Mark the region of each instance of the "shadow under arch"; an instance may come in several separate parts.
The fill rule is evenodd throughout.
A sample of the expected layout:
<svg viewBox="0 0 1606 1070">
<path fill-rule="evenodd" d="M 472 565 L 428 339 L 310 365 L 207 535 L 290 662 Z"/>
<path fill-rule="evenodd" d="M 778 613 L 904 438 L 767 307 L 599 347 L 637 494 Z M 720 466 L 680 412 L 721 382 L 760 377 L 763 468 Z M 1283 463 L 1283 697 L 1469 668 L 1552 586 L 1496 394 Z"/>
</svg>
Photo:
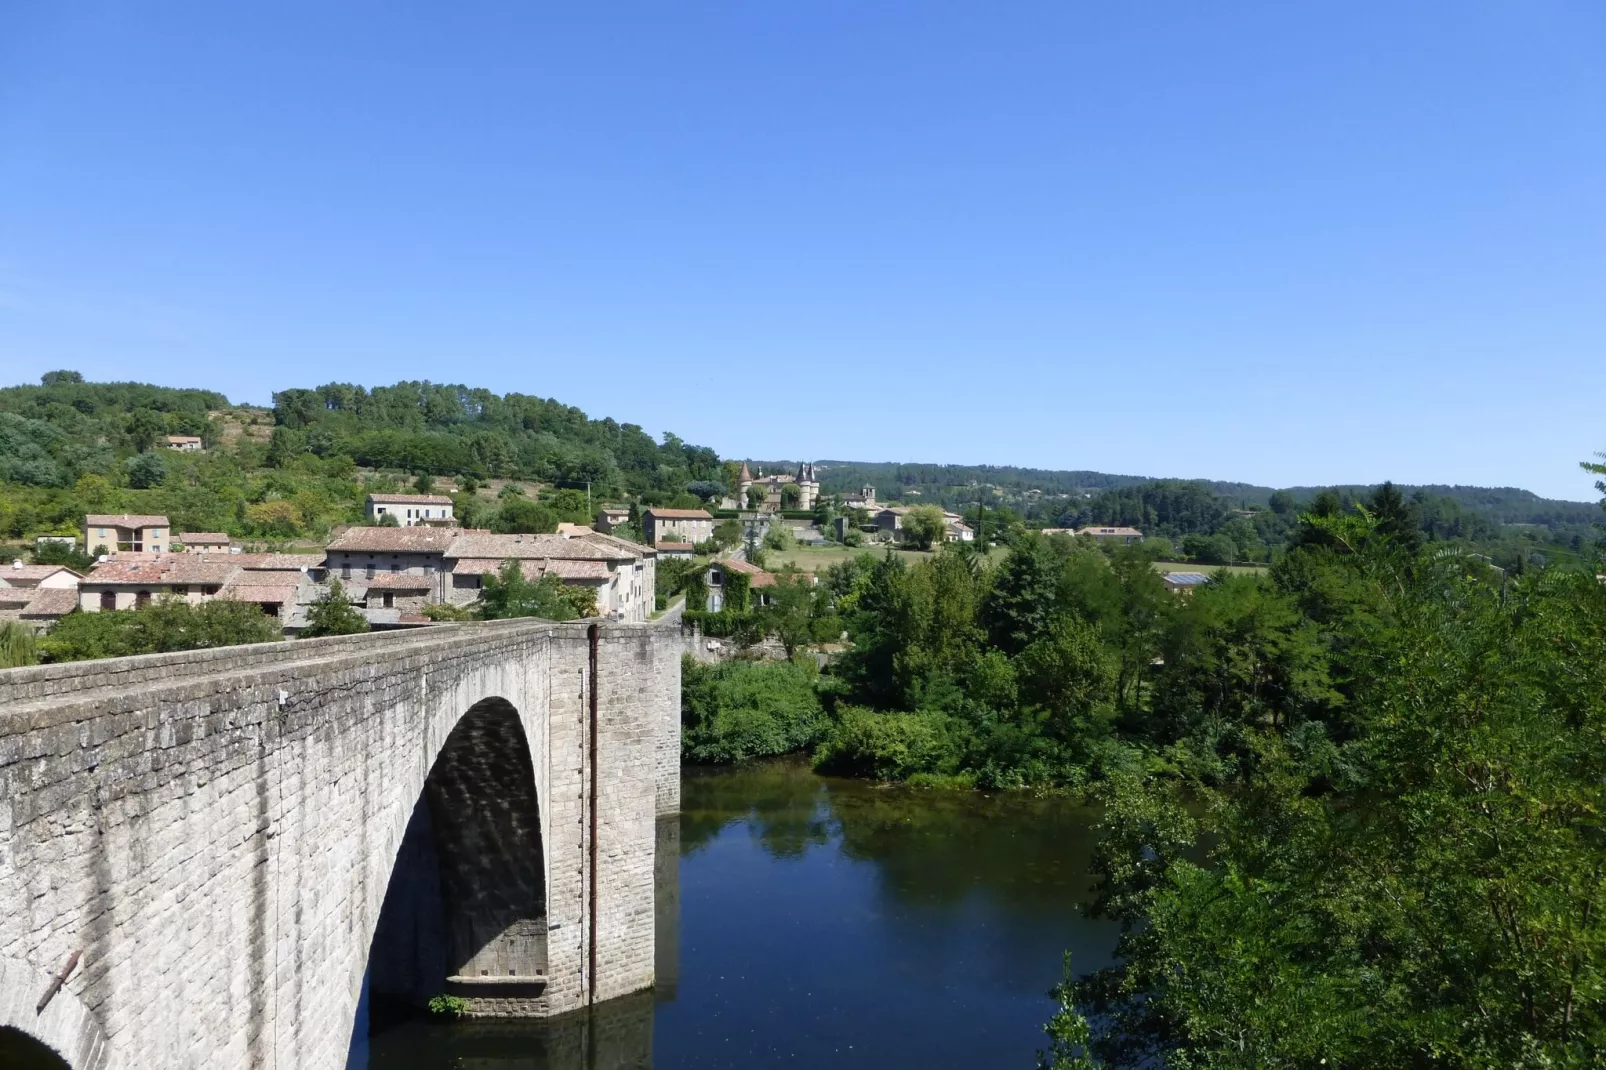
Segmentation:
<svg viewBox="0 0 1606 1070">
<path fill-rule="evenodd" d="M 57 988 L 42 1010 L 36 1010 L 40 997 L 53 987 L 51 975 L 19 959 L 0 957 L 0 1067 L 33 1070 L 103 1070 L 109 1059 L 109 1051 L 99 1022 L 69 986 Z"/>
<path fill-rule="evenodd" d="M 362 1002 L 353 1026 L 353 1047 L 361 1046 L 373 1026 L 425 1006 L 431 997 L 450 992 L 476 1001 L 491 1000 L 497 1013 L 529 1013 L 544 990 L 547 967 L 547 929 L 545 875 L 538 795 L 530 748 L 518 711 L 503 698 L 488 698 L 472 705 L 452 729 L 435 760 L 415 804 L 394 862 L 369 952 Z"/>
<path fill-rule="evenodd" d="M 72 1070 L 71 1065 L 53 1049 L 18 1029 L 0 1025 L 0 1066 L 12 1070 Z"/>
</svg>

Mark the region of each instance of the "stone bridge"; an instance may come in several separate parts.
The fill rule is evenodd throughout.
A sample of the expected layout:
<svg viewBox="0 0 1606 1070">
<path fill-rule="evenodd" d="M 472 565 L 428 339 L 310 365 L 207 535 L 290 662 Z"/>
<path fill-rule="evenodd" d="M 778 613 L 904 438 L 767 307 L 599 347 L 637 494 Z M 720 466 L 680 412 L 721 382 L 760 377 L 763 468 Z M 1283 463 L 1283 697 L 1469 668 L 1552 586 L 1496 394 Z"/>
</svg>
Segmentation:
<svg viewBox="0 0 1606 1070">
<path fill-rule="evenodd" d="M 653 986 L 655 816 L 679 810 L 679 629 L 642 625 L 506 621 L 0 671 L 0 1047 L 44 1043 L 74 1070 L 344 1067 L 360 1002 L 459 994 L 481 1016 L 550 1016 Z"/>
</svg>

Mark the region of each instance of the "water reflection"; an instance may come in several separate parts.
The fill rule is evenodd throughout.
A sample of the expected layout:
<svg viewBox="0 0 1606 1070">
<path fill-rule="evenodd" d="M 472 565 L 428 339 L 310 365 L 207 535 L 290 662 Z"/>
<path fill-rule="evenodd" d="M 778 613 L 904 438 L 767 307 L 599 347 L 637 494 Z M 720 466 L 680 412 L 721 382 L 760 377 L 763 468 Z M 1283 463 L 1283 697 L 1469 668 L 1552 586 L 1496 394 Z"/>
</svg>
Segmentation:
<svg viewBox="0 0 1606 1070">
<path fill-rule="evenodd" d="M 658 825 L 657 993 L 598 1006 L 596 1019 L 582 1014 L 549 1022 L 442 1025 L 413 1021 L 376 1033 L 365 1065 L 377 1070 L 449 1067 L 494 1070 L 812 1066 L 910 1068 L 1031 1066 L 1065 948 L 1085 970 L 1107 962 L 1116 935 L 1111 925 L 1082 918 L 1076 908 L 1089 892 L 1092 814 L 1063 800 L 912 791 L 817 777 L 796 762 L 684 773 L 682 816 Z"/>
</svg>

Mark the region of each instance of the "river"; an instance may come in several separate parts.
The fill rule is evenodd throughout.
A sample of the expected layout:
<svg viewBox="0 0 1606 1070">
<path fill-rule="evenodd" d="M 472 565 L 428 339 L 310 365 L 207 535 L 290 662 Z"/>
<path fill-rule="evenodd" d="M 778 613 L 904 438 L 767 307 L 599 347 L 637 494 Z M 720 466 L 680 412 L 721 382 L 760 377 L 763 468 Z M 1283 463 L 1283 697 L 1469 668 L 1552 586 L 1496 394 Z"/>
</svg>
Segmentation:
<svg viewBox="0 0 1606 1070">
<path fill-rule="evenodd" d="M 576 1070 L 805 1067 L 924 1068 L 1031 1067 L 1052 1005 L 1046 994 L 1060 974 L 1062 951 L 1071 950 L 1079 970 L 1107 963 L 1117 935 L 1113 926 L 1078 914 L 1088 894 L 1093 815 L 1066 800 L 901 789 L 817 776 L 798 763 L 775 763 L 730 770 L 686 770 L 680 820 L 660 829 L 660 841 L 679 854 L 679 867 L 660 867 L 658 990 L 605 1005 L 590 1025 L 582 1015 L 554 1023 L 402 1023 L 374 1035 L 352 1063 L 373 1070 Z"/>
</svg>

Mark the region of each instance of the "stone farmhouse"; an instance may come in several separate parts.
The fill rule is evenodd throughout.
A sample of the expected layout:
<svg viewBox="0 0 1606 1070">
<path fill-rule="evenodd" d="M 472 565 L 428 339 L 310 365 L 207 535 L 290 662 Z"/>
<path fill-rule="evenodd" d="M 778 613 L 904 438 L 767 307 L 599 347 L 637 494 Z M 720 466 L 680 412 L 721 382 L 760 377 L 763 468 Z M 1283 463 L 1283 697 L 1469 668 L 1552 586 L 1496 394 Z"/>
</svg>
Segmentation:
<svg viewBox="0 0 1606 1070">
<path fill-rule="evenodd" d="M 171 529 L 167 517 L 162 515 L 106 514 L 90 514 L 85 517 L 83 530 L 85 551 L 94 554 L 103 546 L 105 553 L 112 554 L 123 552 L 144 553 L 163 553 L 170 541 Z"/>
<path fill-rule="evenodd" d="M 365 504 L 365 513 L 369 523 L 377 523 L 382 517 L 393 516 L 401 527 L 424 525 L 451 526 L 454 518 L 452 498 L 444 495 L 404 494 L 377 493 L 368 495 Z"/>
<path fill-rule="evenodd" d="M 646 543 L 655 546 L 661 542 L 677 541 L 696 544 L 712 538 L 715 522 L 711 514 L 702 509 L 669 509 L 653 507 L 641 512 L 643 533 Z"/>
<path fill-rule="evenodd" d="M 167 435 L 164 440 L 167 448 L 181 452 L 203 452 L 203 441 L 199 436 L 183 435 Z"/>
</svg>

